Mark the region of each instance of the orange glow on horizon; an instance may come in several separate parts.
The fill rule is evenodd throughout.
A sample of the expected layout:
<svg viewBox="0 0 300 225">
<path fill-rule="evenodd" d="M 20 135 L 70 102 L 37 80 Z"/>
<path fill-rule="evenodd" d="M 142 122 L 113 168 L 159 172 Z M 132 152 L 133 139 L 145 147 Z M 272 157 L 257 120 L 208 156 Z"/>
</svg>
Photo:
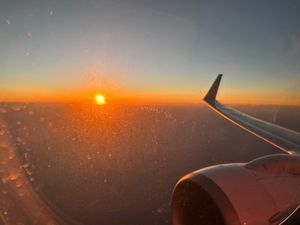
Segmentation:
<svg viewBox="0 0 300 225">
<path fill-rule="evenodd" d="M 94 95 L 94 93 L 77 90 L 72 91 L 56 92 L 25 91 L 15 92 L 10 92 L 0 91 L 0 102 L 31 102 L 74 103 L 91 103 L 99 105 L 107 104 L 107 100 L 105 96 L 101 94 Z M 206 92 L 192 93 L 146 93 L 126 91 L 122 90 L 114 91 L 105 90 L 110 99 L 109 104 L 132 104 L 136 105 L 143 104 L 177 104 L 175 105 L 187 104 L 198 105 L 203 103 L 202 99 Z M 300 98 L 290 98 L 287 96 L 282 96 L 258 94 L 245 93 L 238 95 L 224 92 L 226 93 L 220 93 L 218 100 L 225 104 L 269 105 L 300 105 Z"/>
</svg>

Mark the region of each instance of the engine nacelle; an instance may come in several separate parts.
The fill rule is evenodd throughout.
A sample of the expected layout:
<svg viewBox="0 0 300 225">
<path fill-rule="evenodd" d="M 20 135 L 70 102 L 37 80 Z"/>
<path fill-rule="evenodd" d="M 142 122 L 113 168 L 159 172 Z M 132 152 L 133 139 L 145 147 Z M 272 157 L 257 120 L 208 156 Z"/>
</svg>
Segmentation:
<svg viewBox="0 0 300 225">
<path fill-rule="evenodd" d="M 193 172 L 182 178 L 176 185 L 172 196 L 173 222 L 174 225 L 195 225 L 199 224 L 208 225 L 263 225 L 278 224 L 284 220 L 300 203 L 300 156 L 280 155 L 271 155 L 254 160 L 248 163 L 240 163 L 219 165 L 206 168 Z"/>
</svg>

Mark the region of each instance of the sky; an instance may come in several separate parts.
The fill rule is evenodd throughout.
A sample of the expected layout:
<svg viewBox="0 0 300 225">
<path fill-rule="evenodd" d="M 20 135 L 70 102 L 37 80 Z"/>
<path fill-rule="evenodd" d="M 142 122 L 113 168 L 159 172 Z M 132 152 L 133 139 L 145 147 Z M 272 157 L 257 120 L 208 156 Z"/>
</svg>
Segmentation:
<svg viewBox="0 0 300 225">
<path fill-rule="evenodd" d="M 264 104 L 300 104 L 300 4 L 298 0 L 282 1 L 262 1 L 186 0 L 157 0 L 57 1 L 52 0 L 28 1 L 11 1 L 0 0 L 0 101 L 36 101 L 90 99 L 95 92 L 103 93 L 113 101 L 124 101 L 129 100 L 192 103 L 199 103 L 218 73 L 224 74 L 219 98 L 229 103 Z"/>
</svg>

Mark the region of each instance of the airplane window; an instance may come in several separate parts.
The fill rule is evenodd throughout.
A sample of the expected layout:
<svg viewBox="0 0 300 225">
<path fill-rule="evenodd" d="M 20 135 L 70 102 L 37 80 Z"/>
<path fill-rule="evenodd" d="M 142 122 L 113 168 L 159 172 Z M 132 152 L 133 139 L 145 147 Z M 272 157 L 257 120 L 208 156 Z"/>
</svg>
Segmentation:
<svg viewBox="0 0 300 225">
<path fill-rule="evenodd" d="M 293 158 L 300 149 L 300 109 L 299 74 L 300 44 L 299 1 L 263 3 L 254 0 L 247 3 L 211 1 L 184 1 L 86 0 L 64 1 L 44 0 L 36 2 L 29 0 L 19 2 L 3 0 L 0 6 L 0 225 L 72 225 L 163 224 L 167 225 L 200 224 L 227 224 L 224 211 L 208 191 L 189 180 L 178 183 L 179 179 L 193 171 L 220 164 L 245 163 L 266 155 L 289 153 Z M 293 204 L 280 197 L 281 189 L 270 190 L 270 198 L 279 199 L 271 213 L 266 213 L 266 221 L 283 221 L 300 203 L 300 188 L 286 194 Z M 281 180 L 274 185 L 272 179 L 266 178 L 261 185 L 266 189 L 272 185 L 288 190 L 292 184 L 299 188 L 300 180 L 290 181 L 295 174 L 281 174 Z M 247 216 L 239 211 L 239 203 L 231 202 L 241 225 Z M 263 166 L 246 174 L 260 176 Z M 229 191 L 238 192 L 235 183 L 228 181 Z M 211 84 L 219 73 L 224 73 L 220 89 L 220 75 L 210 90 Z M 229 201 L 233 201 L 222 185 L 217 184 Z M 295 164 L 289 163 L 295 171 L 300 170 Z M 174 211 L 179 218 L 174 220 Z"/>
</svg>

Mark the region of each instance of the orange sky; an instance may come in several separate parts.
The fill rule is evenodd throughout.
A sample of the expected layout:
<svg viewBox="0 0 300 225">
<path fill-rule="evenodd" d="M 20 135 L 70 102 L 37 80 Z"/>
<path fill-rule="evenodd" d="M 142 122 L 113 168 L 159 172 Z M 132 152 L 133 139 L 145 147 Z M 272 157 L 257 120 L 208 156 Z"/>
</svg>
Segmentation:
<svg viewBox="0 0 300 225">
<path fill-rule="evenodd" d="M 93 103 L 94 97 L 97 93 L 103 94 L 106 98 L 108 104 L 202 104 L 202 98 L 205 94 L 205 91 L 200 91 L 197 93 L 162 93 L 132 92 L 123 90 L 113 91 L 106 90 L 100 91 L 66 91 L 62 92 L 48 91 L 31 91 L 26 90 L 22 91 L 0 91 L 1 96 L 0 101 L 5 102 L 73 102 Z M 268 95 L 259 93 L 250 93 L 246 91 L 244 93 L 224 91 L 220 90 L 218 100 L 224 103 L 231 104 L 267 104 L 290 105 L 300 105 L 300 99 L 295 97 L 285 96 L 272 93 Z"/>
</svg>

